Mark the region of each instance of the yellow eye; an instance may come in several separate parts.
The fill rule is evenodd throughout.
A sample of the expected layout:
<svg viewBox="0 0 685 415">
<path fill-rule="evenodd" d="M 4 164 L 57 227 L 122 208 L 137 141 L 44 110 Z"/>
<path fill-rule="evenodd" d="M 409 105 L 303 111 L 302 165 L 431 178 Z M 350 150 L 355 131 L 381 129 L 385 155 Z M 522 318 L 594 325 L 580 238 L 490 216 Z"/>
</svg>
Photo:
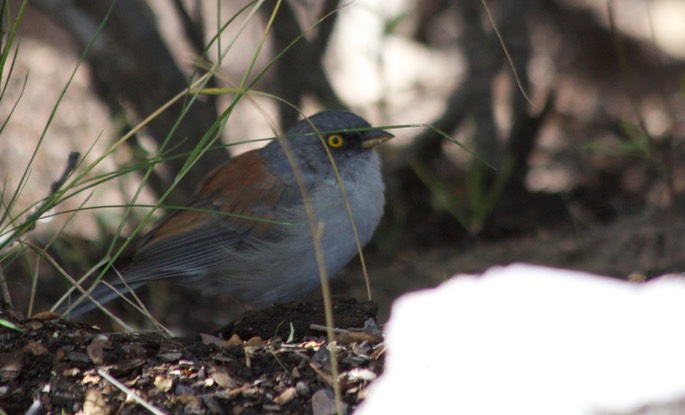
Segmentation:
<svg viewBox="0 0 685 415">
<path fill-rule="evenodd" d="M 338 148 L 342 147 L 344 143 L 344 139 L 341 135 L 337 134 L 332 134 L 327 137 L 327 142 L 330 148 Z"/>
</svg>

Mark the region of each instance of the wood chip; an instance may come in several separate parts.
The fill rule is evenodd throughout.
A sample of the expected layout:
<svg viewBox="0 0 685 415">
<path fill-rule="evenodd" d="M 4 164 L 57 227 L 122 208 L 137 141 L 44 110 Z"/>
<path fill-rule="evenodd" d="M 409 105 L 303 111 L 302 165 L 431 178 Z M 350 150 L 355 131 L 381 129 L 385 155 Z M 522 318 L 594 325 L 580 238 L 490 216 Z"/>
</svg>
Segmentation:
<svg viewBox="0 0 685 415">
<path fill-rule="evenodd" d="M 167 392 L 172 389 L 173 383 L 173 379 L 170 378 L 165 376 L 159 375 L 155 377 L 154 384 L 155 388 L 160 392 Z"/>
<path fill-rule="evenodd" d="M 276 397 L 275 397 L 273 401 L 278 404 L 281 405 L 285 404 L 289 402 L 297 396 L 297 391 L 295 387 L 290 387 L 286 389 L 281 393 L 281 394 Z"/>
</svg>

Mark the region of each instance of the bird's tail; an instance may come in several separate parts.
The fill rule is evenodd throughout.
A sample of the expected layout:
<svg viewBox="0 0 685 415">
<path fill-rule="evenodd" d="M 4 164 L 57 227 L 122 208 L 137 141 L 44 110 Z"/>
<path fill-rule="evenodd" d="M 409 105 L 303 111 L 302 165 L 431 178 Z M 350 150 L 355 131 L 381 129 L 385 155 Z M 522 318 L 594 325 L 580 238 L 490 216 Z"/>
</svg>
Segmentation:
<svg viewBox="0 0 685 415">
<path fill-rule="evenodd" d="M 84 295 L 72 295 L 71 298 L 63 302 L 55 311 L 61 314 L 68 319 L 72 319 L 81 315 L 115 299 L 139 288 L 145 284 L 142 282 L 126 284 L 120 281 L 108 282 L 103 279 L 89 294 L 90 298 Z"/>
</svg>

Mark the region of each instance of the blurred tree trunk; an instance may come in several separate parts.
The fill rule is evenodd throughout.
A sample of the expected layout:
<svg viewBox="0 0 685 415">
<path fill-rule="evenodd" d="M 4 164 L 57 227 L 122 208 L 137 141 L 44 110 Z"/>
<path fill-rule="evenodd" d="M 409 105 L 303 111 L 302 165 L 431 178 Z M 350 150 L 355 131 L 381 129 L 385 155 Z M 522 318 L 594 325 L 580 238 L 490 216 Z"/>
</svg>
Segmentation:
<svg viewBox="0 0 685 415">
<path fill-rule="evenodd" d="M 188 87 L 189 79 L 177 65 L 160 35 L 154 20 L 154 15 L 146 3 L 140 0 L 97 1 L 81 0 L 71 1 L 37 0 L 33 3 L 58 22 L 76 41 L 79 53 L 85 50 L 96 34 L 98 26 L 105 20 L 111 7 L 111 13 L 102 33 L 85 56 L 91 70 L 96 92 L 109 107 L 113 114 L 125 113 L 133 123 L 143 119 L 157 110 L 171 98 Z M 145 129 L 160 146 L 171 133 L 171 139 L 166 147 L 166 175 L 152 174 L 150 184 L 158 195 L 168 189 L 186 160 L 182 155 L 190 152 L 216 119 L 217 113 L 212 100 L 197 100 L 184 112 L 183 100 L 160 114 Z M 168 203 L 178 203 L 186 200 L 209 168 L 229 159 L 226 151 L 210 151 L 204 155 L 202 161 L 192 168 L 178 186 Z M 177 128 L 172 130 L 179 119 Z"/>
<path fill-rule="evenodd" d="M 315 98 L 325 107 L 329 108 L 342 109 L 344 105 L 333 89 L 329 81 L 323 65 L 323 58 L 335 25 L 337 14 L 332 12 L 338 7 L 339 0 L 325 0 L 319 13 L 320 17 L 327 16 L 309 36 L 301 38 L 298 42 L 290 46 L 307 28 L 300 27 L 295 10 L 291 2 L 283 2 L 278 15 L 274 22 L 273 28 L 274 54 L 285 52 L 276 63 L 273 73 L 275 78 L 274 93 L 287 102 L 299 108 L 304 97 L 308 95 Z M 282 126 L 292 125 L 300 115 L 289 105 L 285 103 L 279 103 L 280 122 Z M 265 13 L 272 12 L 267 8 L 262 8 Z"/>
</svg>

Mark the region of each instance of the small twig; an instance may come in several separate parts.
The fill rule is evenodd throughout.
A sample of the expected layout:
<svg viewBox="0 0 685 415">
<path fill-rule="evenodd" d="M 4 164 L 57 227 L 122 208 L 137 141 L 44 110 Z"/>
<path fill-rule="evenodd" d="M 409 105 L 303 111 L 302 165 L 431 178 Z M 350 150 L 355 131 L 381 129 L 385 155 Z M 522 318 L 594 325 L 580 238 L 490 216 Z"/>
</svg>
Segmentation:
<svg viewBox="0 0 685 415">
<path fill-rule="evenodd" d="M 126 393 L 128 397 L 134 400 L 146 409 L 152 413 L 158 415 L 166 415 L 167 413 L 159 409 L 148 402 L 144 400 L 133 390 L 127 387 L 116 379 L 103 369 L 98 369 L 97 372 L 99 375 L 121 391 Z"/>
<path fill-rule="evenodd" d="M 75 169 L 80 156 L 80 152 L 70 152 L 68 157 L 67 164 L 63 173 L 58 180 L 52 183 L 50 195 L 56 193 L 64 184 L 69 176 Z"/>
<path fill-rule="evenodd" d="M 4 273 L 4 271 L 1 262 L 0 264 L 0 284 L 2 291 L 3 299 L 4 301 L 10 309 L 13 309 L 12 305 L 11 298 Z"/>
<path fill-rule="evenodd" d="M 329 328 L 325 325 L 314 324 L 310 324 L 310 329 L 316 331 L 327 332 Z M 342 334 L 350 332 L 348 331 L 350 330 L 335 328 L 331 329 L 334 334 Z"/>
<path fill-rule="evenodd" d="M 371 317 L 365 324 L 364 328 L 352 328 L 346 329 L 336 328 L 332 328 L 332 332 L 335 334 L 362 333 L 366 332 L 367 333 L 380 334 L 382 333 Z M 327 332 L 328 328 L 326 325 L 323 325 L 312 323 L 309 327 L 310 330 L 323 332 Z"/>
<path fill-rule="evenodd" d="M 318 375 L 320 379 L 330 386 L 333 387 L 337 384 L 339 383 L 334 380 L 335 379 L 331 374 L 327 373 L 320 368 L 310 362 L 309 365 L 312 370 Z"/>
<path fill-rule="evenodd" d="M 68 178 L 75 169 L 80 156 L 80 152 L 71 152 L 68 157 L 67 164 L 60 178 L 51 184 L 49 194 L 44 198 L 42 203 L 35 207 L 29 215 L 24 223 L 28 225 L 25 230 L 15 236 L 29 232 L 35 228 L 35 224 L 46 211 L 49 210 L 48 205 L 53 203 L 53 196 L 59 192 Z M 18 228 L 23 228 L 23 225 Z"/>
<path fill-rule="evenodd" d="M 508 62 L 514 78 L 518 88 L 521 93 L 527 102 L 532 106 L 534 106 L 532 101 L 526 92 L 525 88 L 517 70 L 516 69 L 514 61 L 499 30 L 497 25 L 485 0 L 480 0 L 485 10 L 489 20 L 498 39 Z"/>
</svg>

